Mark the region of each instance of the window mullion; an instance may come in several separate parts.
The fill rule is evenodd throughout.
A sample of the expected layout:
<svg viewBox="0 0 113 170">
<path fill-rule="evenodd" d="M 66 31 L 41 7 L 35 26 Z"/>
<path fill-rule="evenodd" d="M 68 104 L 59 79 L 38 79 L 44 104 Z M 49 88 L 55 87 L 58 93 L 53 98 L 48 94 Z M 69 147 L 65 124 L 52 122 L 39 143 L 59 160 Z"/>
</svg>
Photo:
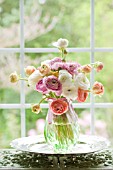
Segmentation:
<svg viewBox="0 0 113 170">
<path fill-rule="evenodd" d="M 24 0 L 20 0 L 20 71 L 23 78 L 24 76 Z M 23 107 L 25 103 L 25 90 L 24 81 L 21 81 L 20 93 L 20 97 L 21 109 L 20 107 L 21 113 L 21 137 L 24 137 L 26 133 L 26 125 L 25 121 L 26 123 L 25 116 L 25 107 Z"/>
<path fill-rule="evenodd" d="M 90 46 L 91 50 L 90 55 L 90 62 L 93 63 L 94 61 L 94 45 L 95 47 L 94 42 L 94 0 L 91 0 L 90 3 L 91 6 L 90 7 L 91 12 L 90 15 Z M 94 124 L 94 97 L 92 93 L 90 95 L 90 102 L 91 106 L 90 109 L 91 117 L 90 128 L 91 134 L 94 134 L 95 129 Z M 90 78 L 91 88 L 94 82 L 94 71 L 93 69 L 90 75 Z"/>
</svg>

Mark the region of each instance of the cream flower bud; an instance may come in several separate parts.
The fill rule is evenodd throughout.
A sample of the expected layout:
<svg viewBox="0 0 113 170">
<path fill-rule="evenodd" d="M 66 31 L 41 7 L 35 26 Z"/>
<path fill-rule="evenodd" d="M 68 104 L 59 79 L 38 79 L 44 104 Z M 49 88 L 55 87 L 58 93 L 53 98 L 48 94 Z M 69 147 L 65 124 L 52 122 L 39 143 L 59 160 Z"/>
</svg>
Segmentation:
<svg viewBox="0 0 113 170">
<path fill-rule="evenodd" d="M 32 107 L 32 112 L 36 113 L 37 115 L 41 110 L 40 105 L 38 104 L 34 104 Z"/>
<path fill-rule="evenodd" d="M 53 46 L 60 48 L 66 48 L 67 47 L 69 42 L 67 41 L 69 40 L 65 39 L 60 38 L 59 40 L 58 38 L 58 41 L 53 43 Z"/>
<path fill-rule="evenodd" d="M 33 66 L 28 66 L 23 70 L 25 70 L 25 74 L 28 76 L 29 76 L 37 69 Z"/>
<path fill-rule="evenodd" d="M 12 73 L 11 73 L 9 77 L 10 78 L 10 82 L 13 83 L 17 82 L 19 79 L 19 77 L 16 71 Z"/>
<path fill-rule="evenodd" d="M 79 88 L 84 89 L 82 90 L 86 90 L 90 87 L 90 83 L 88 79 L 85 75 L 84 73 L 79 73 L 75 78 L 75 85 Z"/>
<path fill-rule="evenodd" d="M 42 76 L 39 70 L 35 70 L 28 78 L 28 84 L 35 89 L 36 83 L 39 82 L 40 79 L 41 81 L 42 77 Z"/>
</svg>

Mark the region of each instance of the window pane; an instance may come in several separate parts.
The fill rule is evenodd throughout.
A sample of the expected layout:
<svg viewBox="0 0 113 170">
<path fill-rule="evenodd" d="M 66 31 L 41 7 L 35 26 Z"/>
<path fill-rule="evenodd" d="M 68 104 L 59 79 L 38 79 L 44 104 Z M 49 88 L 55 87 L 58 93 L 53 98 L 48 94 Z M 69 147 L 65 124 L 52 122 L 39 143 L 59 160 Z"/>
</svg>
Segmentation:
<svg viewBox="0 0 113 170">
<path fill-rule="evenodd" d="M 13 139 L 21 137 L 20 136 L 20 113 L 19 115 L 20 111 L 21 110 L 9 109 L 10 110 L 6 109 L 0 109 L 0 148 L 10 148 L 10 143 Z"/>
<path fill-rule="evenodd" d="M 8 0 L 6 1 L 0 1 L 0 17 L 1 15 L 0 20 L 0 45 L 1 49 L 3 46 L 4 48 L 7 47 L 15 47 L 19 46 L 19 28 L 20 30 L 19 21 L 19 1 L 13 1 L 13 4 L 12 1 Z"/>
<path fill-rule="evenodd" d="M 98 47 L 112 47 L 113 45 L 113 38 L 112 40 L 113 34 L 113 30 L 112 32 L 113 24 L 113 4 L 112 0 L 104 0 L 100 1 L 95 1 L 95 46 Z"/>
<path fill-rule="evenodd" d="M 27 136 L 30 136 L 39 134 L 43 134 L 44 132 L 45 119 L 47 114 L 47 109 L 44 109 L 43 107 L 42 111 L 43 112 L 38 114 L 38 115 L 34 113 L 31 112 L 31 109 L 26 109 L 26 122 Z"/>
<path fill-rule="evenodd" d="M 11 83 L 9 77 L 9 76 L 12 72 L 17 71 L 17 73 L 20 73 L 20 69 L 19 56 L 18 54 L 10 53 L 0 53 L 0 103 L 19 103 L 20 101 L 20 84 L 19 82 L 15 83 Z"/>
<path fill-rule="evenodd" d="M 25 39 L 26 47 L 52 47 L 51 44 L 54 40 L 55 41 L 60 38 L 66 38 L 70 41 L 69 46 L 72 47 L 86 47 L 90 46 L 90 0 L 83 1 L 79 0 L 71 0 L 71 4 L 66 0 L 61 1 L 61 0 L 54 1 L 52 0 L 44 0 L 46 1 L 38 0 L 40 1 L 32 0 L 26 0 L 25 3 Z M 85 29 L 85 34 L 84 32 Z"/>
<path fill-rule="evenodd" d="M 78 119 L 80 127 L 80 134 L 82 134 L 89 135 L 90 133 L 90 120 L 91 118 L 90 113 L 90 109 L 75 109 L 76 112 L 78 116 Z"/>
<path fill-rule="evenodd" d="M 95 80 L 99 81 L 100 82 L 104 85 L 105 89 L 105 92 L 103 96 L 101 97 L 95 97 L 95 101 L 98 102 L 113 102 L 113 92 L 112 94 L 113 88 L 113 71 L 112 66 L 113 68 L 113 62 L 112 57 L 113 53 L 95 53 L 95 61 L 102 61 L 104 65 L 104 67 L 102 71 L 98 73 L 96 71 L 95 74 Z"/>
<path fill-rule="evenodd" d="M 109 109 L 102 108 L 98 109 L 100 108 L 96 109 L 95 110 L 95 123 L 96 129 L 95 134 L 101 136 L 108 138 L 110 140 L 112 147 L 113 145 L 113 121 L 112 123 L 113 117 L 113 109 L 109 108 Z"/>
</svg>

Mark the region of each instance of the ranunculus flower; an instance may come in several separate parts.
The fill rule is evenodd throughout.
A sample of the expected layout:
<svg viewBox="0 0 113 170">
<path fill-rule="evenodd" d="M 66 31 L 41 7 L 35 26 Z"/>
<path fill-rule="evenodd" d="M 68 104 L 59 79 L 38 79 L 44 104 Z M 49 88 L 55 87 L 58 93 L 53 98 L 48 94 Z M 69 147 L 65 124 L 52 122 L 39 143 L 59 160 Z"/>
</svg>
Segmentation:
<svg viewBox="0 0 113 170">
<path fill-rule="evenodd" d="M 60 38 L 59 40 L 58 38 L 58 41 L 53 43 L 53 46 L 64 49 L 65 48 L 67 47 L 69 42 L 67 41 L 69 40 L 65 39 Z"/>
<path fill-rule="evenodd" d="M 9 77 L 10 79 L 11 84 L 12 83 L 16 83 L 19 79 L 19 77 L 16 71 L 12 73 L 11 73 Z"/>
<path fill-rule="evenodd" d="M 68 77 L 72 78 L 72 75 L 66 70 L 59 70 L 59 76 L 63 75 L 65 75 L 63 74 L 68 75 Z"/>
<path fill-rule="evenodd" d="M 52 71 L 53 70 L 65 69 L 65 64 L 62 62 L 58 62 L 54 63 L 51 67 Z"/>
<path fill-rule="evenodd" d="M 83 102 L 87 99 L 88 95 L 88 91 L 86 90 L 85 90 L 78 88 L 78 96 L 77 101 L 79 102 Z"/>
<path fill-rule="evenodd" d="M 64 114 L 64 113 L 68 111 L 68 103 L 65 101 L 61 99 L 56 99 L 58 100 L 54 100 L 54 101 L 50 103 L 50 108 L 53 113 L 53 114 L 58 115 Z"/>
<path fill-rule="evenodd" d="M 43 81 L 45 85 L 46 88 L 50 91 L 52 91 L 56 93 L 56 95 L 60 95 L 62 91 L 62 85 L 58 79 L 57 77 L 53 76 L 47 76 L 49 77 L 44 77 Z"/>
<path fill-rule="evenodd" d="M 42 79 L 42 76 L 39 70 L 35 70 L 28 78 L 28 83 L 31 87 L 35 88 L 35 87 L 37 83 L 38 82 L 40 82 L 38 81 Z"/>
<path fill-rule="evenodd" d="M 62 91 L 62 95 L 68 99 L 76 100 L 77 96 L 77 90 L 76 86 L 71 83 L 70 85 L 64 86 L 63 85 Z"/>
<path fill-rule="evenodd" d="M 101 95 L 99 96 L 103 95 L 104 91 L 104 87 L 101 83 L 96 81 L 93 86 L 92 89 L 93 94 L 97 95 Z"/>
<path fill-rule="evenodd" d="M 59 81 L 60 81 L 62 85 L 66 85 L 67 87 L 67 84 L 71 84 L 72 82 L 72 75 L 66 70 L 60 70 L 59 73 Z"/>
<path fill-rule="evenodd" d="M 41 111 L 40 105 L 39 104 L 35 104 L 31 106 L 33 107 L 31 109 L 33 110 L 31 111 L 37 114 Z"/>
<path fill-rule="evenodd" d="M 44 65 L 40 65 L 42 66 L 38 68 L 38 69 L 43 76 L 44 76 L 50 73 L 51 69 L 49 65 L 47 64 L 42 64 Z"/>
<path fill-rule="evenodd" d="M 78 73 L 78 71 L 77 71 L 80 66 L 81 65 L 76 62 L 67 62 L 69 63 L 65 63 L 66 71 L 67 69 L 69 73 L 73 75 Z"/>
<path fill-rule="evenodd" d="M 62 59 L 58 57 L 53 58 L 52 61 L 51 59 L 49 63 L 51 67 L 54 63 L 58 63 L 62 62 Z"/>
<path fill-rule="evenodd" d="M 28 67 L 24 68 L 25 72 L 26 75 L 29 76 L 37 69 L 33 66 L 26 66 Z"/>
<path fill-rule="evenodd" d="M 98 72 L 102 70 L 103 68 L 104 67 L 102 62 L 97 62 L 96 65 L 97 65 L 96 70 Z"/>
<path fill-rule="evenodd" d="M 37 91 L 42 93 L 45 94 L 48 92 L 48 91 L 44 83 L 43 84 L 43 79 L 39 80 L 39 81 L 36 85 L 36 89 Z"/>
<path fill-rule="evenodd" d="M 92 66 L 89 64 L 85 65 L 84 64 L 81 68 L 81 71 L 85 73 L 90 73 L 92 69 Z"/>
<path fill-rule="evenodd" d="M 79 88 L 86 90 L 90 87 L 90 83 L 85 74 L 83 73 L 79 73 L 75 78 L 75 85 Z"/>
</svg>

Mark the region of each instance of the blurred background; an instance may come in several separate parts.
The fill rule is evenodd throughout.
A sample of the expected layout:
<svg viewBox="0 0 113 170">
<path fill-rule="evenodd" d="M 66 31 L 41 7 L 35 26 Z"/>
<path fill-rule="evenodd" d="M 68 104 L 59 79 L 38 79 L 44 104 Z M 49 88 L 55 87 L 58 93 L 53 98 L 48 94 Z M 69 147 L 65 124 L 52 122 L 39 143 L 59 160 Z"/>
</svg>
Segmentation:
<svg viewBox="0 0 113 170">
<path fill-rule="evenodd" d="M 69 47 L 75 47 L 79 48 L 90 47 L 90 0 L 71 0 L 71 4 L 66 0 L 59 0 L 55 1 L 51 0 L 24 0 L 24 17 L 25 47 L 28 48 L 43 48 L 41 47 L 52 48 L 51 43 L 56 40 L 60 38 L 65 38 L 69 40 Z M 20 29 L 19 16 L 20 18 L 19 9 L 19 0 L 14 1 L 8 0 L 0 0 L 0 48 L 20 48 Z M 0 104 L 15 104 L 20 103 L 20 85 L 19 83 L 12 85 L 9 81 L 9 74 L 14 71 L 20 72 L 20 54 L 11 52 L 5 53 L 0 52 Z M 113 0 L 95 0 L 95 47 L 113 47 Z M 11 146 L 9 144 L 12 140 L 21 136 L 21 126 L 20 109 L 0 109 L 0 148 L 8 148 Z M 103 71 L 99 74 L 95 72 L 95 80 L 100 81 L 104 84 L 105 88 L 105 93 L 100 99 L 99 97 L 95 99 L 95 102 L 102 103 L 108 103 L 113 102 L 113 68 L 112 70 L 113 62 L 112 58 L 113 52 L 95 52 L 95 61 L 101 61 L 104 63 L 104 67 Z M 100 136 L 107 137 L 113 145 L 113 108 L 109 108 L 103 109 L 95 109 L 95 134 Z M 40 134 L 44 133 L 43 132 L 47 109 L 43 109 L 43 113 L 36 115 L 31 112 L 31 109 L 26 109 L 26 136 Z M 51 59 L 54 57 L 60 55 L 57 53 L 25 53 L 25 63 L 24 68 L 28 65 L 33 65 L 37 67 L 40 63 L 42 61 L 46 59 Z M 81 133 L 88 134 L 90 133 L 90 109 L 75 109 L 79 117 L 79 121 L 81 128 Z M 69 60 L 73 60 L 81 63 L 82 64 L 86 64 L 90 62 L 90 53 L 86 52 L 77 52 L 68 54 Z M 25 92 L 26 98 L 26 103 L 35 103 L 39 101 L 41 97 L 41 95 L 29 89 L 26 84 Z M 89 102 L 89 98 L 88 100 L 85 102 Z"/>
</svg>

